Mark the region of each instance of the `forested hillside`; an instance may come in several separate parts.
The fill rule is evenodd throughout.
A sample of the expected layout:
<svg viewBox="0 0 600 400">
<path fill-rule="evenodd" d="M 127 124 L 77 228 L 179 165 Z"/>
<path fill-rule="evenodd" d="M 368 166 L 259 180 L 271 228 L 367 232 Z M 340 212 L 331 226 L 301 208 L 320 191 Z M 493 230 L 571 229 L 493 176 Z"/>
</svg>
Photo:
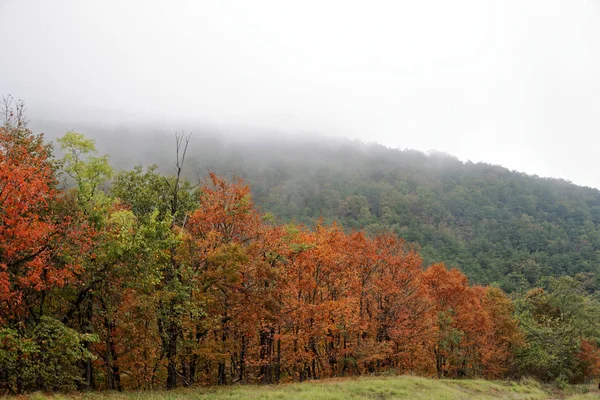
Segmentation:
<svg viewBox="0 0 600 400">
<path fill-rule="evenodd" d="M 147 155 L 163 146 L 158 162 L 170 156 L 171 174 L 161 173 L 155 166 L 114 169 L 107 155 L 97 154 L 95 141 L 71 130 L 54 141 L 54 149 L 27 126 L 22 103 L 5 100 L 0 140 L 0 393 L 20 393 L 33 391 L 155 389 L 201 384 L 274 383 L 371 374 L 415 374 L 440 377 L 533 378 L 561 385 L 588 382 L 600 376 L 600 303 L 587 275 L 547 277 L 533 288 L 508 294 L 491 285 L 475 286 L 460 270 L 423 260 L 417 248 L 386 229 L 386 225 L 445 255 L 453 249 L 424 242 L 433 238 L 418 235 L 446 224 L 448 233 L 474 243 L 493 229 L 477 230 L 475 224 L 488 218 L 466 200 L 458 210 L 450 200 L 480 182 L 486 194 L 488 182 L 502 182 L 503 175 L 467 178 L 481 166 L 466 166 L 454 160 L 351 143 L 325 144 L 272 141 L 253 146 L 240 141 L 239 147 L 189 147 L 189 136 L 176 135 L 172 147 L 158 141 L 149 147 L 132 144 L 131 137 L 112 143 L 122 168 L 137 154 Z M 201 166 L 201 160 L 215 162 L 215 169 L 243 168 L 263 209 L 255 207 L 250 187 L 243 179 L 226 179 L 213 173 L 183 176 L 187 165 Z M 496 197 L 488 193 L 481 209 L 498 212 L 497 221 L 517 215 L 512 202 L 498 185 Z M 509 224 L 504 241 L 485 239 L 512 258 L 532 250 L 513 239 Z M 568 209 L 559 217 L 547 210 L 547 221 L 573 234 Z M 580 247 L 569 252 L 567 239 L 564 252 L 544 247 L 550 263 L 555 254 L 585 257 Z M 520 181 L 545 182 L 505 172 L 508 188 Z M 559 205 L 570 206 L 571 194 L 555 193 Z M 466 264 L 465 271 L 500 274 L 490 265 L 474 270 Z M 450 174 L 465 185 L 443 183 Z M 544 211 L 537 205 L 525 210 L 537 216 Z M 448 207 L 447 214 L 434 214 L 434 208 Z M 294 218 L 308 223 L 281 223 Z M 337 219 L 347 227 L 328 222 Z"/>
<path fill-rule="evenodd" d="M 590 291 L 598 288 L 600 284 L 596 278 L 600 262 L 600 191 L 560 180 L 535 177 L 490 164 L 463 162 L 443 153 L 426 154 L 409 150 L 393 150 L 377 144 L 368 144 L 342 139 L 311 136 L 291 136 L 275 133 L 261 136 L 255 132 L 235 139 L 236 132 L 207 127 L 195 128 L 190 147 L 187 176 L 193 181 L 210 170 L 227 175 L 238 175 L 249 181 L 256 204 L 262 211 L 272 213 L 279 222 L 295 221 L 311 225 L 322 216 L 326 222 L 339 221 L 345 229 L 364 229 L 372 234 L 389 229 L 408 241 L 418 245 L 426 263 L 441 262 L 462 269 L 473 281 L 486 284 L 494 283 L 510 292 L 539 284 L 544 276 L 578 275 Z M 136 164 L 158 164 L 162 171 L 169 173 L 173 151 L 173 134 L 157 128 L 124 127 L 102 128 L 92 125 L 75 124 L 97 141 L 99 149 L 110 154 L 112 165 L 129 168 Z M 36 126 L 51 138 L 63 134 L 68 125 L 42 122 Z"/>
</svg>

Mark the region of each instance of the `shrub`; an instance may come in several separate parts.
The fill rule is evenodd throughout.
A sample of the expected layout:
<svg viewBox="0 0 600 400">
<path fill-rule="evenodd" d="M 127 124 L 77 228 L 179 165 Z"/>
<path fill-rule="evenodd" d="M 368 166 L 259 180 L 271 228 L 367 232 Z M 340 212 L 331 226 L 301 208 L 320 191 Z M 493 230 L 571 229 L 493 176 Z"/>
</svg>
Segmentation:
<svg viewBox="0 0 600 400">
<path fill-rule="evenodd" d="M 39 323 L 29 331 L 21 333 L 14 329 L 4 328 L 0 330 L 0 387 L 13 393 L 40 390 L 49 390 L 54 391 L 75 389 L 78 383 L 82 381 L 82 363 L 92 358 L 91 354 L 85 347 L 83 343 L 97 340 L 94 336 L 81 334 L 52 318 L 43 317 Z"/>
</svg>

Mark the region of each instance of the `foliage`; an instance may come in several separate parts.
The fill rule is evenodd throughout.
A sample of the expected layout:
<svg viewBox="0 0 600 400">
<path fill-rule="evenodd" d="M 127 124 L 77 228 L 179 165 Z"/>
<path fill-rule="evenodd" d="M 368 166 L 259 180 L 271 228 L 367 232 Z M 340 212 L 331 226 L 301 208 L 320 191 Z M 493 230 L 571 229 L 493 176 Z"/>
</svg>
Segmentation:
<svg viewBox="0 0 600 400">
<path fill-rule="evenodd" d="M 0 223 L 0 316 L 5 328 L 1 331 L 0 378 L 11 391 L 82 389 L 168 389 L 196 384 L 273 383 L 380 373 L 411 373 L 448 378 L 530 376 L 560 383 L 589 381 L 600 373 L 600 304 L 596 297 L 592 263 L 572 277 L 543 278 L 550 271 L 535 255 L 549 242 L 532 218 L 522 212 L 509 231 L 494 223 L 495 256 L 515 263 L 511 249 L 524 239 L 530 251 L 516 270 L 478 268 L 462 255 L 474 242 L 490 250 L 475 230 L 491 221 L 485 214 L 495 208 L 471 209 L 467 198 L 472 192 L 442 182 L 443 191 L 435 185 L 423 189 L 420 182 L 414 182 L 395 169 L 385 180 L 368 167 L 373 179 L 360 190 L 349 184 L 340 196 L 345 181 L 321 171 L 318 180 L 321 188 L 307 191 L 316 207 L 333 207 L 345 226 L 327 221 L 335 215 L 312 215 L 306 223 L 277 224 L 277 216 L 262 216 L 244 179 L 229 180 L 211 173 L 194 187 L 182 174 L 189 138 L 177 135 L 175 176 L 163 176 L 156 167 L 137 167 L 113 175 L 107 156 L 97 157 L 94 142 L 71 131 L 58 141 L 66 153 L 60 163 L 52 162 L 47 146 L 20 123 L 7 123 L 0 133 L 0 171 L 4 182 Z M 433 250 L 447 249 L 443 243 L 461 244 L 454 262 L 484 281 L 496 273 L 501 287 L 511 286 L 514 302 L 497 286 L 471 286 L 464 271 L 429 261 Z M 372 223 L 378 218 L 406 238 L 425 231 L 430 240 L 442 234 L 447 241 L 419 250 L 400 236 Z M 461 210 L 459 217 L 436 219 L 444 216 L 444 197 Z M 72 179 L 70 188 L 57 189 L 58 164 Z M 552 257 L 562 257 L 569 253 L 568 241 L 561 241 Z M 468 232 L 469 244 L 455 240 L 457 234 Z M 513 201 L 499 194 L 497 205 Z M 504 223 L 512 211 L 496 215 Z M 477 257 L 483 263 L 489 254 L 482 250 Z M 387 191 L 385 203 L 379 196 L 381 187 Z M 430 225 L 423 231 L 416 218 Z M 395 185 L 384 182 L 395 175 Z M 583 260 L 593 263 L 593 254 Z M 285 182 L 285 174 L 274 181 Z M 592 225 L 584 224 L 592 236 Z"/>
<path fill-rule="evenodd" d="M 73 282 L 80 266 L 76 257 L 65 259 L 63 263 L 56 264 L 49 261 L 54 257 L 60 256 L 65 251 L 63 244 L 69 241 L 69 236 L 75 233 L 69 226 L 69 218 L 58 218 L 57 208 L 60 201 L 60 195 L 57 189 L 54 165 L 50 159 L 50 148 L 44 144 L 43 135 L 35 135 L 28 129 L 22 113 L 24 107 L 22 103 L 13 104 L 9 98 L 4 104 L 6 117 L 0 128 L 0 323 L 9 326 L 22 322 L 38 310 L 43 304 L 43 299 L 46 291 L 55 287 L 60 287 Z"/>
<path fill-rule="evenodd" d="M 570 277 L 561 277 L 548 280 L 546 289 L 539 288 L 531 290 L 516 301 L 518 319 L 526 337 L 527 345 L 518 357 L 520 370 L 543 381 L 555 380 L 573 383 L 585 382 L 598 376 L 600 361 L 597 345 L 599 331 L 598 320 L 600 303 L 585 293 L 581 283 Z"/>
<path fill-rule="evenodd" d="M 76 388 L 76 384 L 82 381 L 80 363 L 93 357 L 91 353 L 83 347 L 83 341 L 97 340 L 93 335 L 83 335 L 65 326 L 60 322 L 48 317 L 43 317 L 33 329 L 20 335 L 16 330 L 5 328 L 0 331 L 0 387 L 4 387 L 13 393 L 22 391 L 41 390 L 67 390 Z"/>
<path fill-rule="evenodd" d="M 94 141 L 86 138 L 80 133 L 69 131 L 62 137 L 56 140 L 65 154 L 62 160 L 63 169 L 75 182 L 77 186 L 77 196 L 81 204 L 89 203 L 94 197 L 99 194 L 100 185 L 112 176 L 112 169 L 108 162 L 108 156 L 97 157 L 92 154 L 97 153 Z"/>
</svg>

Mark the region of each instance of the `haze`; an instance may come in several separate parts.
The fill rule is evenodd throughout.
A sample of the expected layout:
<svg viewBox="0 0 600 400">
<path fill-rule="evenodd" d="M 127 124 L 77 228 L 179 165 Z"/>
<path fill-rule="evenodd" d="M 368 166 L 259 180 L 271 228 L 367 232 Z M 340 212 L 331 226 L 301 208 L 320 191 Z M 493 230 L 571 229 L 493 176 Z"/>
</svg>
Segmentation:
<svg viewBox="0 0 600 400">
<path fill-rule="evenodd" d="M 596 157 L 600 129 L 600 2 L 593 0 L 513 0 L 391 1 L 387 2 L 317 1 L 54 1 L 0 0 L 0 95 L 9 93 L 28 102 L 30 119 L 111 121 L 171 121 L 175 131 L 196 122 L 236 126 L 242 132 L 260 129 L 350 137 L 394 147 L 445 151 L 465 160 L 490 162 L 528 173 L 568 179 L 576 183 L 600 188 L 600 158 Z"/>
</svg>

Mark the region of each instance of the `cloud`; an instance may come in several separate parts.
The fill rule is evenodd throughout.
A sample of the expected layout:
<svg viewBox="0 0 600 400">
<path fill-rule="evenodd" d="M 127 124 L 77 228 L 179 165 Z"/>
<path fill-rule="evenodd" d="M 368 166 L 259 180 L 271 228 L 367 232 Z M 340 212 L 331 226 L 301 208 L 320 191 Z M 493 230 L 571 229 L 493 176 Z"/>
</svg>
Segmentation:
<svg viewBox="0 0 600 400">
<path fill-rule="evenodd" d="M 87 117 L 100 120 L 126 118 L 211 122 L 290 131 L 310 131 L 423 150 L 438 149 L 465 159 L 491 162 L 526 172 L 569 179 L 577 183 L 600 187 L 596 150 L 600 128 L 600 3 L 550 0 L 390 1 L 373 2 L 353 1 L 131 1 L 26 1 L 6 0 L 0 4 L 0 35 L 2 39 L 0 91 L 25 99 L 34 115 L 47 114 L 66 119 Z"/>
</svg>

